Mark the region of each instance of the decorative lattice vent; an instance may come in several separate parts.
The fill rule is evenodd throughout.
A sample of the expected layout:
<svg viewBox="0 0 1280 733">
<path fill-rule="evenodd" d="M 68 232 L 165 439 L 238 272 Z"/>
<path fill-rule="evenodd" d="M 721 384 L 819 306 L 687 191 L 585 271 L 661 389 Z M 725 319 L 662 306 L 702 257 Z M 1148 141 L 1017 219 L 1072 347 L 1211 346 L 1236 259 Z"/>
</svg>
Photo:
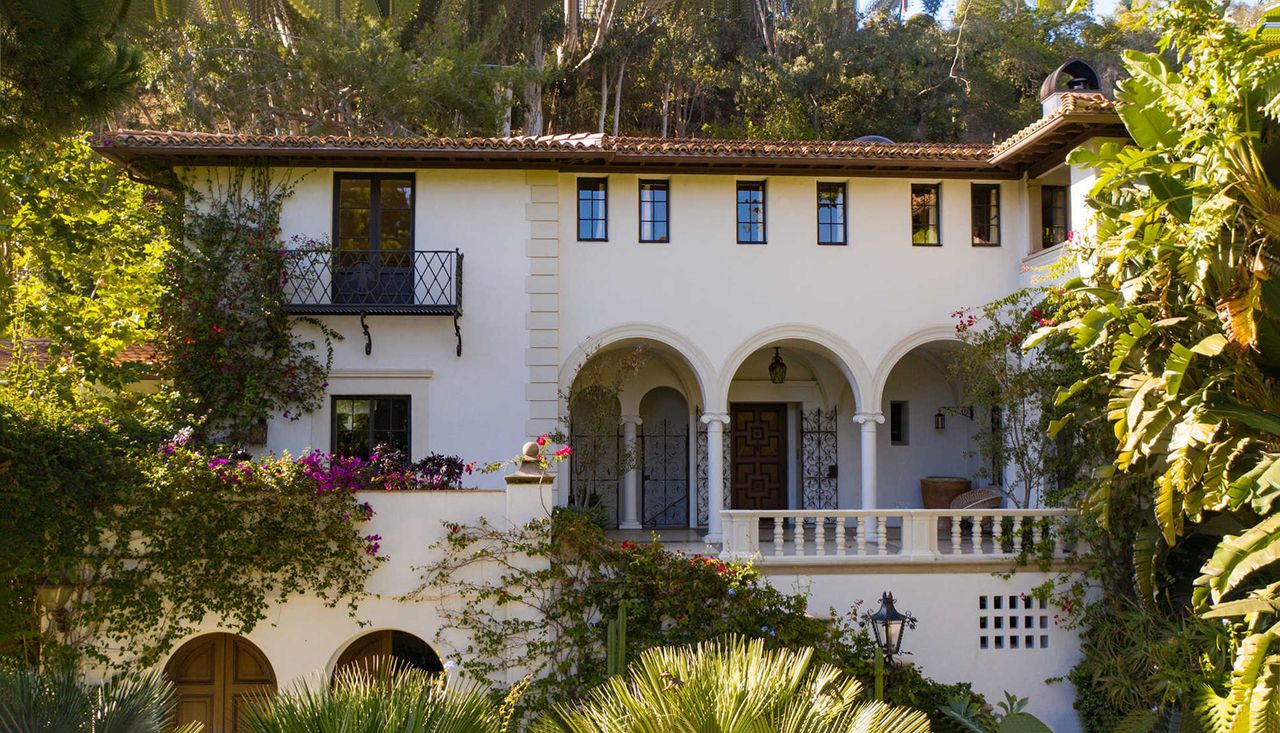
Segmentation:
<svg viewBox="0 0 1280 733">
<path fill-rule="evenodd" d="M 1028 649 L 1043 649 L 1049 646 L 1050 617 L 1047 611 L 1047 601 L 1026 595 L 978 595 L 978 647 L 983 650 Z"/>
</svg>

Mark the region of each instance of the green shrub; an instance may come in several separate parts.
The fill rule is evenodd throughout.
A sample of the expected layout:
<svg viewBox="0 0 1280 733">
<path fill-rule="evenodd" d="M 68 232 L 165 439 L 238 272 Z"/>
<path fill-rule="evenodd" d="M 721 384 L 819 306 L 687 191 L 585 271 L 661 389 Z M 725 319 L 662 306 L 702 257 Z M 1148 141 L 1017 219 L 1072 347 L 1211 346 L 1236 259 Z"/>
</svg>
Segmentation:
<svg viewBox="0 0 1280 733">
<path fill-rule="evenodd" d="M 476 526 L 447 525 L 443 560 L 425 569 L 421 593 L 457 595 L 468 601 L 454 610 L 443 608 L 448 625 L 465 631 L 470 641 L 458 656 L 469 673 L 499 681 L 510 667 L 528 668 L 536 678 L 522 702 L 530 710 L 548 712 L 554 703 L 567 704 L 607 679 L 607 620 L 615 618 L 621 605 L 627 608 L 627 655 L 631 658 L 654 647 L 686 646 L 732 636 L 760 639 L 767 648 L 812 649 L 814 664 L 828 664 L 860 680 L 872 679 L 875 643 L 857 621 L 858 608 L 822 620 L 809 614 L 806 595 L 784 593 L 762 581 L 755 567 L 704 556 L 689 556 L 664 550 L 658 543 L 611 542 L 588 514 L 570 511 L 514 529 L 497 528 L 484 522 Z M 914 665 L 898 664 L 887 669 L 886 694 L 889 702 L 926 711 L 939 731 L 957 730 L 940 711 L 954 697 L 973 694 L 968 684 L 946 685 L 927 679 Z M 498 575 L 463 572 L 467 567 L 522 555 L 547 562 L 549 567 L 532 569 L 507 561 Z M 507 613 L 511 608 L 533 610 L 533 614 Z"/>
<path fill-rule="evenodd" d="M 170 725 L 176 702 L 172 686 L 155 671 L 122 675 L 99 685 L 85 684 L 71 667 L 62 665 L 41 671 L 29 666 L 0 665 L 0 730 L 13 733 L 195 733 L 195 727 L 174 731 Z"/>
</svg>

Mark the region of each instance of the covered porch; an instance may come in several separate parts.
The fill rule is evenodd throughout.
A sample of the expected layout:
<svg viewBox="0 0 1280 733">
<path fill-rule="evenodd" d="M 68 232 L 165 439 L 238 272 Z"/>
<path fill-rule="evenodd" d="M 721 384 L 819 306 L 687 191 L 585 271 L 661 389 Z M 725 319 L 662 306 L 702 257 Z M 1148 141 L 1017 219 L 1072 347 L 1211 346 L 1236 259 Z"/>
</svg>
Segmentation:
<svg viewBox="0 0 1280 733">
<path fill-rule="evenodd" d="M 980 417 L 959 403 L 959 390 L 948 375 L 948 359 L 960 345 L 952 339 L 930 337 L 915 340 L 887 356 L 878 374 L 872 375 L 855 355 L 832 340 L 780 328 L 743 345 L 718 372 L 702 356 L 685 352 L 677 342 L 654 338 L 623 338 L 595 349 L 574 373 L 566 391 L 569 437 L 574 453 L 561 495 L 567 503 L 597 505 L 621 539 L 647 539 L 655 530 L 667 541 L 701 549 L 725 541 L 725 510 L 779 514 L 789 532 L 797 525 L 796 513 L 925 508 L 920 479 L 935 476 L 953 477 L 974 487 L 987 484 L 999 471 L 984 471 L 973 440 Z M 899 543 L 904 531 L 901 515 L 885 515 L 882 536 Z M 874 542 L 877 519 L 866 515 L 865 542 Z"/>
</svg>

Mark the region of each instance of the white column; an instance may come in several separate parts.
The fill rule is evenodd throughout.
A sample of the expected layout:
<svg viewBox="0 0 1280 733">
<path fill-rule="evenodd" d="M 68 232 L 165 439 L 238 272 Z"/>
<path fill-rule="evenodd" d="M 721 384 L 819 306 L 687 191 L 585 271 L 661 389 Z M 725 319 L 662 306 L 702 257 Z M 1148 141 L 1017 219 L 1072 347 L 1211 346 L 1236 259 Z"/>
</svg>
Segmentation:
<svg viewBox="0 0 1280 733">
<path fill-rule="evenodd" d="M 877 508 L 877 426 L 885 421 L 884 414 L 877 412 L 860 412 L 853 415 L 853 421 L 860 426 L 861 482 L 861 508 L 865 510 Z M 874 518 L 866 518 L 863 524 L 865 536 L 869 539 L 876 536 L 876 523 Z"/>
<path fill-rule="evenodd" d="M 640 529 L 641 499 L 639 488 L 639 480 L 641 457 L 641 447 L 637 438 L 639 426 L 642 422 L 638 415 L 625 415 L 620 418 L 623 430 L 623 445 L 626 453 L 627 469 L 623 477 L 623 503 L 620 529 Z"/>
<path fill-rule="evenodd" d="M 708 412 L 701 415 L 701 420 L 707 427 L 707 472 L 708 494 L 708 532 L 704 539 L 708 543 L 719 543 L 723 541 L 721 512 L 724 505 L 723 489 L 724 477 L 723 453 L 724 427 L 730 420 L 728 413 L 720 412 L 716 413 Z"/>
</svg>

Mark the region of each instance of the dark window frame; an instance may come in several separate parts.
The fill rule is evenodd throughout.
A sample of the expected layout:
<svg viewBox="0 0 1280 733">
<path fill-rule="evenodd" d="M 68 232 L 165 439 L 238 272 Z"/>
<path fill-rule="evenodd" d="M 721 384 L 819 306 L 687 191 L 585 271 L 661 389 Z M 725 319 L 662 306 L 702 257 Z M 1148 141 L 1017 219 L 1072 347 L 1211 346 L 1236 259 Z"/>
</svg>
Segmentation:
<svg viewBox="0 0 1280 733">
<path fill-rule="evenodd" d="M 937 242 L 917 242 L 914 215 L 908 210 L 912 217 L 911 232 L 911 245 L 921 247 L 939 247 L 943 246 L 941 197 L 942 189 L 941 183 L 912 183 L 910 196 L 915 197 L 917 188 L 929 188 L 934 190 L 934 202 Z"/>
<path fill-rule="evenodd" d="M 979 247 L 1001 247 L 1003 226 L 1002 211 L 1002 192 L 1000 184 L 972 183 L 971 188 L 971 226 L 972 246 Z M 978 196 L 980 192 L 988 193 L 995 192 L 995 200 L 994 204 L 995 212 L 994 237 L 988 237 L 986 242 L 979 242 L 977 231 L 979 226 L 988 227 L 988 235 L 990 231 L 989 214 L 987 223 L 979 225 L 977 215 Z M 984 199 L 984 206 L 988 205 L 989 199 Z"/>
<path fill-rule="evenodd" d="M 755 245 L 762 245 L 767 244 L 767 186 L 765 180 L 744 180 L 735 182 L 735 237 L 738 244 Z M 741 236 L 744 223 L 753 228 L 757 225 L 752 221 L 743 222 L 739 217 L 739 208 L 743 203 L 738 199 L 743 191 L 760 191 L 760 215 L 758 224 L 761 238 L 744 240 Z"/>
<path fill-rule="evenodd" d="M 350 401 L 356 401 L 363 400 L 371 403 L 371 407 L 378 400 L 390 399 L 392 400 L 403 399 L 406 405 L 405 454 L 408 459 L 412 461 L 413 409 L 413 403 L 412 396 L 407 394 L 330 394 L 330 453 L 337 453 L 337 428 L 338 402 L 343 400 Z M 374 427 L 374 419 L 372 409 L 370 413 L 369 436 L 369 451 L 373 450 L 377 444 L 373 441 Z"/>
<path fill-rule="evenodd" d="M 909 401 L 903 400 L 891 400 L 889 412 L 889 429 L 891 446 L 910 446 L 909 428 L 910 424 L 909 415 Z M 895 408 L 897 408 L 897 415 L 899 419 L 895 421 Z M 895 426 L 899 435 L 894 436 Z"/>
<path fill-rule="evenodd" d="M 416 197 L 417 189 L 416 172 L 334 172 L 333 177 L 333 198 L 331 240 L 335 249 L 339 249 L 341 240 L 340 220 L 341 208 L 341 182 L 347 180 L 366 180 L 370 182 L 369 222 L 368 251 L 381 251 L 381 183 L 387 180 L 408 182 L 410 190 L 409 208 L 410 212 L 409 241 L 409 252 L 416 251 Z"/>
<path fill-rule="evenodd" d="M 578 177 L 577 182 L 575 203 L 576 207 L 577 241 L 592 242 L 607 242 L 609 226 L 609 178 L 605 177 Z M 603 237 L 583 237 L 583 225 L 582 194 L 584 190 L 584 185 L 601 185 L 603 215 L 601 219 L 592 218 L 585 221 L 595 222 L 599 221 L 603 222 Z"/>
<path fill-rule="evenodd" d="M 848 191 L 846 182 L 818 181 L 816 185 L 817 229 L 817 244 L 821 246 L 844 246 L 848 244 Z M 823 208 L 838 208 L 834 206 L 824 206 L 822 197 L 824 187 L 828 189 L 838 189 L 840 195 L 838 209 L 840 213 L 840 222 L 839 227 L 840 241 L 823 241 L 823 230 L 824 226 L 834 230 L 835 224 L 824 224 L 821 220 Z"/>
<path fill-rule="evenodd" d="M 1071 228 L 1071 220 L 1069 185 L 1041 185 L 1041 216 L 1041 234 L 1039 242 L 1041 250 L 1052 248 L 1066 241 Z M 1046 197 L 1053 193 L 1059 193 L 1061 197 L 1062 225 L 1051 227 L 1045 217 L 1046 209 L 1058 209 L 1057 205 L 1052 202 L 1046 201 Z M 1056 230 L 1061 229 L 1062 237 L 1056 241 L 1050 242 L 1050 229 Z"/>
<path fill-rule="evenodd" d="M 638 226 L 638 241 L 642 243 L 670 243 L 671 215 L 671 200 L 670 181 L 666 179 L 639 179 L 637 186 Z M 647 186 L 658 186 L 665 194 L 664 202 L 665 210 L 665 218 L 660 220 L 651 218 L 646 220 L 644 216 L 644 209 L 643 194 Z M 662 238 L 644 238 L 644 226 L 646 222 L 653 224 L 659 221 L 663 224 L 666 236 Z"/>
</svg>

